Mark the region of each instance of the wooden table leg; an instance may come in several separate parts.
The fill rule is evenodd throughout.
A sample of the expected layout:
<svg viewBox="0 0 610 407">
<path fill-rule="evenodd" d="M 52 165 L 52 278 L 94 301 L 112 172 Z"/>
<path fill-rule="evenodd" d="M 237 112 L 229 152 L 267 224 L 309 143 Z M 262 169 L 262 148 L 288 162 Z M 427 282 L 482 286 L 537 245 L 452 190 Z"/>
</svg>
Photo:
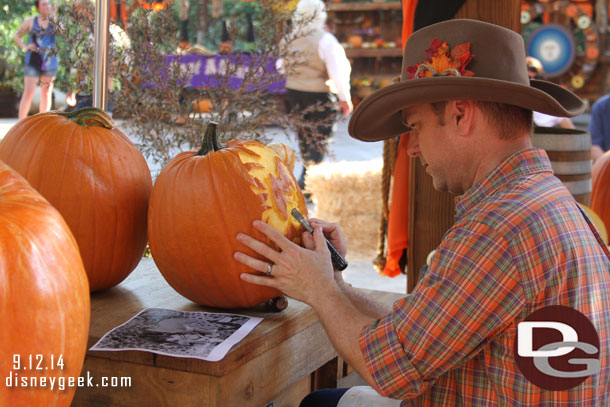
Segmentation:
<svg viewBox="0 0 610 407">
<path fill-rule="evenodd" d="M 338 361 L 337 356 L 317 370 L 312 374 L 312 391 L 323 389 L 332 388 L 336 388 L 337 384 Z"/>
</svg>

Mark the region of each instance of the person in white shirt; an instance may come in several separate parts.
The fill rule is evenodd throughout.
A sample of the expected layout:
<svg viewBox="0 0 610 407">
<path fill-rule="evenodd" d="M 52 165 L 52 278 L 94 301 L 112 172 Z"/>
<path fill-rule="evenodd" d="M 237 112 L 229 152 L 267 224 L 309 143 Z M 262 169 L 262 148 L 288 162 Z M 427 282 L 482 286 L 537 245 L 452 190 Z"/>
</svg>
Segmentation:
<svg viewBox="0 0 610 407">
<path fill-rule="evenodd" d="M 343 48 L 334 35 L 324 29 L 326 19 L 325 4 L 320 0 L 299 0 L 293 18 L 293 28 L 298 30 L 295 34 L 297 38 L 289 43 L 289 54 L 281 64 L 291 68 L 286 70 L 286 98 L 291 111 L 301 111 L 310 106 L 318 104 L 327 104 L 326 108 L 304 114 L 304 119 L 309 122 L 318 122 L 335 116 L 334 106 L 346 116 L 353 111 L 350 92 L 350 80 L 351 66 Z M 324 156 L 325 144 L 332 131 L 332 124 L 300 132 L 298 136 L 301 155 L 306 164 L 322 162 Z M 300 187 L 304 188 L 305 168 L 299 180 Z M 310 140 L 312 134 L 315 140 Z"/>
<path fill-rule="evenodd" d="M 574 129 L 575 127 L 573 123 L 569 118 L 552 116 L 535 111 L 533 111 L 533 119 L 535 126 L 542 127 L 559 127 L 563 128 Z M 526 59 L 526 61 L 529 79 L 542 79 L 544 72 L 542 63 L 536 58 L 529 56 Z"/>
<path fill-rule="evenodd" d="M 533 118 L 535 125 L 541 127 L 557 127 L 568 128 L 572 129 L 576 127 L 574 125 L 569 118 L 559 117 L 550 116 L 543 113 L 533 111 Z"/>
</svg>

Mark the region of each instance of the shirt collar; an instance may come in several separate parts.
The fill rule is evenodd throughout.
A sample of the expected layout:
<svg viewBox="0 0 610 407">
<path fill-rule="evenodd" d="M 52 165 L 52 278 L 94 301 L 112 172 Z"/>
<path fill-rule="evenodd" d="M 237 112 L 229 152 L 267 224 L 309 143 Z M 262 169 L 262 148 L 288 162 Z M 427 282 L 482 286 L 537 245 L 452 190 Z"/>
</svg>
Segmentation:
<svg viewBox="0 0 610 407">
<path fill-rule="evenodd" d="M 492 195 L 496 190 L 505 185 L 516 178 L 541 172 L 552 172 L 552 168 L 548 157 L 543 149 L 537 148 L 530 148 L 518 152 L 512 155 L 508 158 L 499 166 L 490 172 L 481 180 L 470 188 L 464 195 L 460 196 L 455 199 L 456 209 L 456 219 L 460 218 L 470 209 L 487 197 Z"/>
</svg>

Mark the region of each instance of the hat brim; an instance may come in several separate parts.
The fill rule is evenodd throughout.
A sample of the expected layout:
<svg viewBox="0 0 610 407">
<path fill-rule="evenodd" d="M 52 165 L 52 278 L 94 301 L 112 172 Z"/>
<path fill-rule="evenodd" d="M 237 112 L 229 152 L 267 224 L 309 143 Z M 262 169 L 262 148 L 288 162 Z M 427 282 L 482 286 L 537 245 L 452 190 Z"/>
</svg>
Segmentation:
<svg viewBox="0 0 610 407">
<path fill-rule="evenodd" d="M 529 86 L 507 81 L 477 77 L 431 77 L 408 80 L 387 86 L 364 98 L 354 111 L 349 122 L 348 131 L 351 136 L 362 141 L 377 141 L 398 136 L 406 132 L 406 127 L 402 124 L 401 111 L 410 106 L 449 100 L 473 100 L 509 104 L 559 117 L 574 117 L 584 112 L 586 106 L 578 96 L 558 85 L 547 81 L 531 80 Z"/>
</svg>

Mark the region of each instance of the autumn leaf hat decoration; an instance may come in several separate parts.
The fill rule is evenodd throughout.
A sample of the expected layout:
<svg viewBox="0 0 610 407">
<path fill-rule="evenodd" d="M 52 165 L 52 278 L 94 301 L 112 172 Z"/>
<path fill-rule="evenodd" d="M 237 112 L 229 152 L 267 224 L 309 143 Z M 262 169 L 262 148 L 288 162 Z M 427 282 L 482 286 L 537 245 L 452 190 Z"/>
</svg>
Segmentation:
<svg viewBox="0 0 610 407">
<path fill-rule="evenodd" d="M 516 32 L 493 24 L 467 19 L 456 19 L 442 22 L 420 29 L 411 35 L 405 44 L 400 81 L 376 91 L 361 101 L 353 112 L 348 125 L 349 134 L 354 138 L 365 141 L 376 141 L 399 136 L 407 131 L 402 121 L 400 112 L 410 106 L 450 100 L 474 100 L 509 104 L 560 117 L 571 117 L 581 114 L 585 107 L 583 101 L 577 96 L 561 86 L 542 80 L 529 80 L 526 65 L 526 54 L 522 37 Z"/>
<path fill-rule="evenodd" d="M 425 53 L 427 57 L 427 61 L 407 67 L 406 71 L 409 79 L 437 76 L 474 76 L 474 72 L 467 70 L 466 67 L 470 62 L 474 56 L 470 52 L 470 42 L 463 43 L 456 45 L 451 51 L 447 42 L 442 42 L 435 38 L 430 44 L 430 48 L 426 49 Z"/>
</svg>

